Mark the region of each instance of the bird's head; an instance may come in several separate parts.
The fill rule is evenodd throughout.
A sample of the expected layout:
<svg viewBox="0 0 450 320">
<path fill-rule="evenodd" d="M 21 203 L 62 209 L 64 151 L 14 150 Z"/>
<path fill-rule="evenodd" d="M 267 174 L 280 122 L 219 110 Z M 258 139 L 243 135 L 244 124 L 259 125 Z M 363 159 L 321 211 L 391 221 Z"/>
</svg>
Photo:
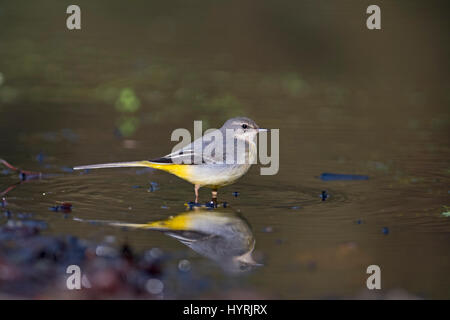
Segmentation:
<svg viewBox="0 0 450 320">
<path fill-rule="evenodd" d="M 256 137 L 259 132 L 268 131 L 267 129 L 261 129 L 256 123 L 256 122 L 249 118 L 245 117 L 237 117 L 229 119 L 225 122 L 221 129 L 223 131 L 229 130 L 233 130 L 235 138 L 240 139 L 251 141 L 255 140 Z"/>
</svg>

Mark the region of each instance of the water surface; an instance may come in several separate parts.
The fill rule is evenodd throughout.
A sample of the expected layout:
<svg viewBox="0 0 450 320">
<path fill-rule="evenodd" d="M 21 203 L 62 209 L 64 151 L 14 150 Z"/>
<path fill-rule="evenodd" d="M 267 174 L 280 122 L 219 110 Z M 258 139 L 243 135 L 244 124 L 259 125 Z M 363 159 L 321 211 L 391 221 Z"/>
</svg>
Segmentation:
<svg viewBox="0 0 450 320">
<path fill-rule="evenodd" d="M 417 2 L 403 1 L 382 5 L 386 13 L 382 31 L 373 33 L 364 28 L 364 5 L 339 5 L 328 2 L 298 4 L 286 1 L 279 4 L 263 1 L 256 7 L 235 2 L 214 5 L 203 0 L 190 7 L 179 0 L 178 7 L 141 1 L 132 6 L 116 1 L 107 6 L 81 1 L 84 22 L 80 32 L 69 32 L 64 26 L 64 6 L 57 1 L 43 1 L 38 4 L 1 3 L 0 8 L 0 75 L 0 156 L 20 168 L 44 173 L 44 179 L 23 183 L 7 194 L 8 210 L 28 213 L 48 223 L 47 235 L 69 234 L 97 241 L 111 234 L 142 252 L 156 247 L 174 254 L 174 260 L 186 258 L 192 262 L 192 272 L 203 274 L 211 282 L 201 291 L 183 293 L 185 298 L 244 296 L 291 299 L 365 296 L 366 268 L 373 263 L 382 267 L 382 295 L 397 289 L 414 296 L 430 298 L 450 298 L 450 218 L 443 216 L 450 192 L 449 107 L 448 48 L 448 19 L 440 9 Z M 219 190 L 219 197 L 249 221 L 255 241 L 254 257 L 262 266 L 240 275 L 224 272 L 217 264 L 162 233 L 145 230 L 124 230 L 110 226 L 81 223 L 72 218 L 142 223 L 173 217 L 185 211 L 184 203 L 193 200 L 193 186 L 173 176 L 153 170 L 121 169 L 71 173 L 72 166 L 103 162 L 148 159 L 169 153 L 175 143 L 170 141 L 171 131 L 179 127 L 193 130 L 193 120 L 203 120 L 205 127 L 218 127 L 231 116 L 251 116 L 261 127 L 280 128 L 280 170 L 276 176 L 261 176 L 256 165 L 237 183 Z M 368 181 L 322 181 L 319 177 L 322 172 L 369 175 Z M 4 171 L 0 176 L 0 184 L 3 189 L 19 181 L 15 173 Z M 70 215 L 48 210 L 62 201 L 74 204 Z M 208 200 L 210 191 L 201 189 L 201 200 Z M 319 197 L 325 189 L 330 196 L 325 202 Z M 159 189 L 149 192 L 149 183 L 156 182 Z"/>
</svg>

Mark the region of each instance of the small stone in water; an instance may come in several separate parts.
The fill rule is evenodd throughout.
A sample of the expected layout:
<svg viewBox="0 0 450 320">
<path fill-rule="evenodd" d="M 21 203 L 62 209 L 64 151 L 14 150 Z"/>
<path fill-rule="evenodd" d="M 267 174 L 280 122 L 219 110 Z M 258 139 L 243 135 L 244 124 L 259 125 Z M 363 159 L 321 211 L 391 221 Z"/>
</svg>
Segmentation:
<svg viewBox="0 0 450 320">
<path fill-rule="evenodd" d="M 163 252 L 160 248 L 152 248 L 148 253 L 152 258 L 157 259 L 155 258 L 160 258 L 162 256 Z"/>
<path fill-rule="evenodd" d="M 61 212 L 67 213 L 71 212 L 72 206 L 72 204 L 67 202 L 65 202 L 60 205 L 56 205 L 56 206 L 49 207 L 49 210 L 54 212 L 63 211 Z"/>
<path fill-rule="evenodd" d="M 326 201 L 329 197 L 329 195 L 325 189 L 324 192 L 323 190 L 320 196 L 322 200 L 322 201 Z"/>
<path fill-rule="evenodd" d="M 191 201 L 192 202 L 188 202 L 187 204 L 190 210 L 192 210 L 195 205 L 195 203 Z"/>
<path fill-rule="evenodd" d="M 211 200 L 211 201 L 205 203 L 205 207 L 209 209 L 213 209 L 218 207 L 218 204 Z"/>
<path fill-rule="evenodd" d="M 36 157 L 36 160 L 41 163 L 45 160 L 46 156 L 42 153 L 44 152 L 40 152 Z"/>
<path fill-rule="evenodd" d="M 185 260 L 181 260 L 178 264 L 178 269 L 183 272 L 187 272 L 191 270 L 191 265 L 189 261 L 190 260 L 183 259 Z"/>
<path fill-rule="evenodd" d="M 150 185 L 148 191 L 150 192 L 154 192 L 158 190 L 159 190 L 159 186 L 158 183 L 154 182 L 150 182 Z"/>
<path fill-rule="evenodd" d="M 155 295 L 162 293 L 164 286 L 163 282 L 158 279 L 154 278 L 150 278 L 152 279 L 147 280 L 145 287 L 148 292 Z"/>
<path fill-rule="evenodd" d="M 72 204 L 67 202 L 65 202 L 59 207 L 65 212 L 70 212 L 72 208 Z"/>
</svg>

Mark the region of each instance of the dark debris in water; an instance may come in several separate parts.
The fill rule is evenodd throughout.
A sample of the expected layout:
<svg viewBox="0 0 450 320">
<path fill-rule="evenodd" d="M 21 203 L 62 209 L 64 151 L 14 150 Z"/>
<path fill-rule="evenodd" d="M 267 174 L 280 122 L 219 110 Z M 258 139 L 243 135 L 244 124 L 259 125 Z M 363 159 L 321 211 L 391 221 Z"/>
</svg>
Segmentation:
<svg viewBox="0 0 450 320">
<path fill-rule="evenodd" d="M 326 190 L 325 190 L 321 193 L 320 197 L 322 201 L 326 201 L 330 196 Z"/>
<path fill-rule="evenodd" d="M 154 181 L 150 182 L 149 188 L 148 191 L 150 192 L 154 192 L 158 190 L 159 190 L 159 186 L 157 182 L 152 182 Z"/>
<path fill-rule="evenodd" d="M 71 212 L 72 208 L 72 204 L 68 202 L 65 202 L 60 205 L 56 205 L 49 208 L 50 211 L 58 212 L 62 212 L 67 213 Z"/>
<path fill-rule="evenodd" d="M 228 202 L 216 203 L 212 201 L 211 201 L 203 203 L 196 203 L 192 201 L 191 202 L 185 203 L 185 206 L 192 210 L 195 208 L 205 208 L 209 209 L 222 208 L 227 208 L 228 206 Z"/>
<path fill-rule="evenodd" d="M 325 173 L 322 173 L 319 178 L 324 181 L 329 181 L 342 180 L 346 181 L 353 180 L 368 180 L 369 178 L 370 177 L 366 175 L 346 174 L 345 174 Z"/>
<path fill-rule="evenodd" d="M 47 227 L 44 222 L 31 220 L 9 220 L 0 227 L 0 291 L 3 297 L 44 299 L 49 298 L 66 298 L 85 299 L 98 298 L 102 299 L 115 298 L 139 298 L 150 299 L 159 297 L 164 291 L 164 279 L 166 258 L 162 255 L 155 257 L 135 253 L 128 244 L 116 245 L 109 243 L 94 243 L 85 241 L 73 236 L 44 236 L 40 232 Z M 67 290 L 66 285 L 68 277 L 67 268 L 72 265 L 79 266 L 82 274 L 82 290 Z"/>
</svg>

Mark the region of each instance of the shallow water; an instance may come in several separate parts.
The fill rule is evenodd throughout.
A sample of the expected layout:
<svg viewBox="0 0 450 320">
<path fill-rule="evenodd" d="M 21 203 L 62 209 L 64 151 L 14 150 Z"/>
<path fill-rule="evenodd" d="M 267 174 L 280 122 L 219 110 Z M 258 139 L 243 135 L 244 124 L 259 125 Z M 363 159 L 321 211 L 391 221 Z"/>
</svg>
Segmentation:
<svg viewBox="0 0 450 320">
<path fill-rule="evenodd" d="M 98 241 L 113 234 L 119 243 L 126 241 L 140 252 L 156 247 L 192 262 L 192 272 L 204 275 L 210 283 L 200 292 L 184 292 L 185 297 L 235 297 L 290 298 L 364 297 L 366 293 L 367 266 L 374 264 L 381 266 L 383 295 L 398 289 L 415 296 L 427 298 L 450 298 L 450 218 L 443 216 L 450 194 L 449 94 L 447 30 L 448 20 L 438 9 L 420 11 L 421 5 L 405 1 L 385 7 L 395 19 L 387 18 L 382 33 L 373 35 L 358 25 L 364 7 L 283 3 L 276 7 L 264 1 L 258 11 L 244 5 L 238 12 L 231 3 L 220 8 L 205 5 L 187 10 L 141 4 L 123 11 L 124 4 L 113 1 L 108 11 L 88 2 L 80 4 L 86 12 L 85 26 L 79 33 L 65 31 L 55 10 L 41 10 L 38 20 L 32 5 L 1 4 L 0 37 L 5 45 L 0 52 L 0 157 L 23 169 L 44 172 L 43 179 L 24 182 L 7 194 L 8 210 L 28 213 L 48 223 L 47 234 L 69 234 Z M 193 129 L 193 120 L 204 120 L 208 127 L 217 127 L 234 115 L 251 116 L 261 127 L 280 128 L 280 170 L 276 176 L 261 176 L 256 165 L 237 183 L 219 190 L 219 199 L 227 202 L 249 222 L 256 241 L 254 259 L 264 265 L 242 275 L 231 274 L 163 233 L 144 230 L 124 230 L 110 226 L 81 223 L 72 218 L 140 223 L 164 219 L 185 212 L 184 203 L 193 200 L 193 186 L 161 171 L 133 169 L 109 169 L 86 172 L 70 172 L 72 166 L 103 162 L 148 159 L 169 153 L 175 143 L 169 140 L 173 128 Z M 323 181 L 318 178 L 322 172 L 369 175 L 368 181 Z M 4 171 L 0 176 L 0 186 L 4 189 L 19 181 L 17 174 Z M 70 214 L 48 210 L 63 201 L 74 204 Z M 149 193 L 149 182 L 157 182 L 159 189 Z M 201 189 L 201 200 L 208 200 L 210 191 Z M 325 189 L 330 196 L 325 202 L 319 197 Z M 231 15 L 234 26 L 223 27 Z M 47 1 L 44 7 L 59 6 L 56 2 Z"/>
</svg>

